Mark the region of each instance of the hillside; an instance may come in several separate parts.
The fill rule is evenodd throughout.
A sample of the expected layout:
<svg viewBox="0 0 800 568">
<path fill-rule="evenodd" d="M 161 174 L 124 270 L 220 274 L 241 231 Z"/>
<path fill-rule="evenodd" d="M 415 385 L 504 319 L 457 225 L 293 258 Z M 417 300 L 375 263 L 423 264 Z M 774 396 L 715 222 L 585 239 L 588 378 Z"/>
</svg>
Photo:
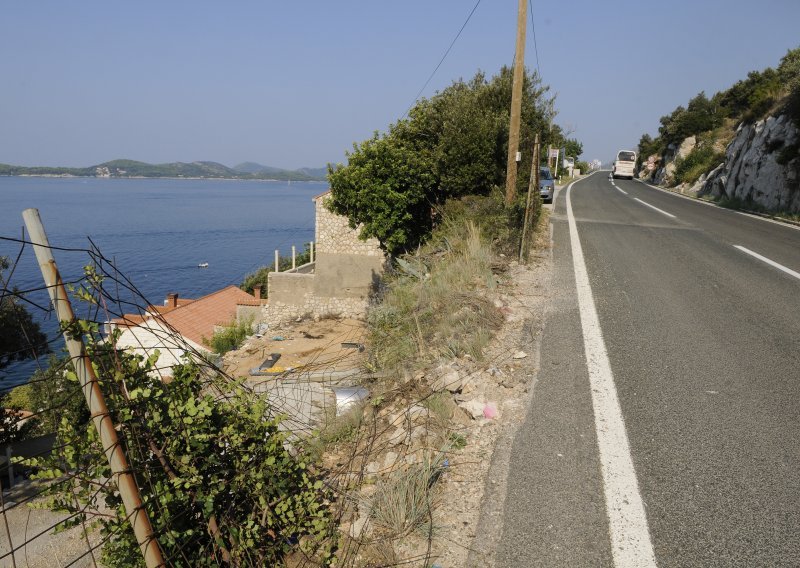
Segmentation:
<svg viewBox="0 0 800 568">
<path fill-rule="evenodd" d="M 13 176 L 57 176 L 129 178 L 133 177 L 154 178 L 200 178 L 307 181 L 324 181 L 325 175 L 314 175 L 326 171 L 322 168 L 314 169 L 288 170 L 250 163 L 241 164 L 233 169 L 219 163 L 210 161 L 198 161 L 189 163 L 179 162 L 153 164 L 127 159 L 118 159 L 83 168 L 38 166 L 30 167 L 0 164 L 0 175 Z M 259 166 L 256 168 L 240 168 L 244 165 L 249 166 Z"/>
<path fill-rule="evenodd" d="M 686 194 L 718 201 L 725 205 L 774 213 L 800 214 L 800 48 L 788 51 L 776 69 L 750 72 L 746 78 L 709 98 L 703 92 L 661 119 L 658 136 L 643 135 L 639 143 L 639 177 Z"/>
</svg>

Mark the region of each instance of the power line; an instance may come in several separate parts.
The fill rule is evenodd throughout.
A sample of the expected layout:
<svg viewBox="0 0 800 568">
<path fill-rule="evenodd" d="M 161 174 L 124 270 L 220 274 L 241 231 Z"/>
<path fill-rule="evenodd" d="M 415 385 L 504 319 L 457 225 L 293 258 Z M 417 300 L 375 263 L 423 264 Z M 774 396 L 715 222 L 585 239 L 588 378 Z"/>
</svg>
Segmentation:
<svg viewBox="0 0 800 568">
<path fill-rule="evenodd" d="M 529 2 L 531 26 L 532 26 L 532 32 L 535 51 L 537 71 L 540 80 L 542 79 L 542 75 L 540 69 L 539 60 L 538 47 L 536 37 L 535 26 L 533 17 L 533 13 L 532 0 L 528 0 Z"/>
<path fill-rule="evenodd" d="M 458 39 L 473 15 L 481 1 L 482 0 L 477 0 L 477 1 L 463 24 L 437 65 L 415 97 L 411 104 L 403 115 L 403 117 L 407 116 L 409 112 L 436 73 Z"/>
</svg>

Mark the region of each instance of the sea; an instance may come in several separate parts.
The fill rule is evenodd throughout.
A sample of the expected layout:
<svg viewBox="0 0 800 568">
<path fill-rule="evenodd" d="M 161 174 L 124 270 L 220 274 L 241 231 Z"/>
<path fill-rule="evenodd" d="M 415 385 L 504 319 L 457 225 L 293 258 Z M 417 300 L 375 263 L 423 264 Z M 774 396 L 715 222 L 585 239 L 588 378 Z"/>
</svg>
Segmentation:
<svg viewBox="0 0 800 568">
<path fill-rule="evenodd" d="M 23 293 L 28 307 L 57 350 L 63 347 L 58 340 L 58 324 L 49 308 L 49 301 L 32 247 L 21 242 L 27 240 L 21 212 L 29 207 L 38 209 L 57 264 L 65 282 L 81 279 L 83 268 L 93 260 L 87 250 L 97 250 L 120 273 L 107 283 L 113 294 L 136 303 L 162 304 L 167 294 L 177 292 L 181 298 L 198 298 L 232 284 L 239 285 L 247 274 L 274 262 L 275 250 L 288 257 L 293 244 L 299 254 L 314 237 L 315 212 L 312 198 L 328 189 L 325 182 L 298 182 L 202 179 L 151 179 L 0 177 L 0 256 L 8 256 L 13 268 L 4 272 L 10 286 Z M 36 368 L 44 364 L 42 360 L 17 363 L 0 370 L 0 393 L 27 381 Z M 89 317 L 78 310 L 79 317 Z"/>
</svg>

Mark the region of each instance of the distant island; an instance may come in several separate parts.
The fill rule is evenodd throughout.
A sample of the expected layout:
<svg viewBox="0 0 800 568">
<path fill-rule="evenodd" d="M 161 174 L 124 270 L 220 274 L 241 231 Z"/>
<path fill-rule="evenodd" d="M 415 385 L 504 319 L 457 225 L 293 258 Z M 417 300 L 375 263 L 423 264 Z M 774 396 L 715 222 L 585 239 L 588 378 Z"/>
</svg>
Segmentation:
<svg viewBox="0 0 800 568">
<path fill-rule="evenodd" d="M 83 168 L 37 166 L 33 167 L 17 166 L 0 163 L 0 176 L 38 176 L 71 177 L 124 178 L 206 178 L 256 180 L 307 181 L 325 181 L 327 172 L 327 168 L 303 168 L 296 170 L 289 170 L 248 162 L 241 163 L 231 168 L 219 163 L 208 161 L 200 161 L 188 163 L 178 162 L 159 164 L 152 164 L 131 160 L 119 159 Z"/>
</svg>

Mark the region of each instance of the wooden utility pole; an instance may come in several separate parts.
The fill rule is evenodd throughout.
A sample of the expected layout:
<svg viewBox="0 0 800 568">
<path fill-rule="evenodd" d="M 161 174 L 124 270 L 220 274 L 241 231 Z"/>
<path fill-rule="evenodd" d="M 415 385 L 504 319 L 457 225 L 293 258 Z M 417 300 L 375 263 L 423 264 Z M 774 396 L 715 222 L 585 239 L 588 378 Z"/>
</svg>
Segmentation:
<svg viewBox="0 0 800 568">
<path fill-rule="evenodd" d="M 158 541 L 154 535 L 151 523 L 143 504 L 135 478 L 119 441 L 96 376 L 82 340 L 74 338 L 70 331 L 64 331 L 64 338 L 90 412 L 112 472 L 112 479 L 116 484 L 125 507 L 126 515 L 130 520 L 138 543 L 148 568 L 166 567 Z M 26 209 L 22 215 L 32 242 L 36 257 L 57 316 L 62 326 L 70 325 L 76 320 L 37 209 Z"/>
<path fill-rule="evenodd" d="M 527 232 L 530 216 L 531 218 L 531 205 L 533 192 L 539 190 L 539 177 L 540 173 L 539 168 L 540 140 L 539 133 L 536 132 L 532 157 L 531 172 L 528 190 L 522 235 L 520 247 L 519 260 L 522 264 L 524 260 L 524 248 L 527 238 Z"/>
<path fill-rule="evenodd" d="M 522 94 L 524 78 L 524 58 L 526 23 L 526 15 L 527 0 L 519 0 L 515 60 L 513 76 L 508 152 L 506 187 L 506 205 L 510 205 L 516 197 L 517 159 L 519 144 Z"/>
</svg>

